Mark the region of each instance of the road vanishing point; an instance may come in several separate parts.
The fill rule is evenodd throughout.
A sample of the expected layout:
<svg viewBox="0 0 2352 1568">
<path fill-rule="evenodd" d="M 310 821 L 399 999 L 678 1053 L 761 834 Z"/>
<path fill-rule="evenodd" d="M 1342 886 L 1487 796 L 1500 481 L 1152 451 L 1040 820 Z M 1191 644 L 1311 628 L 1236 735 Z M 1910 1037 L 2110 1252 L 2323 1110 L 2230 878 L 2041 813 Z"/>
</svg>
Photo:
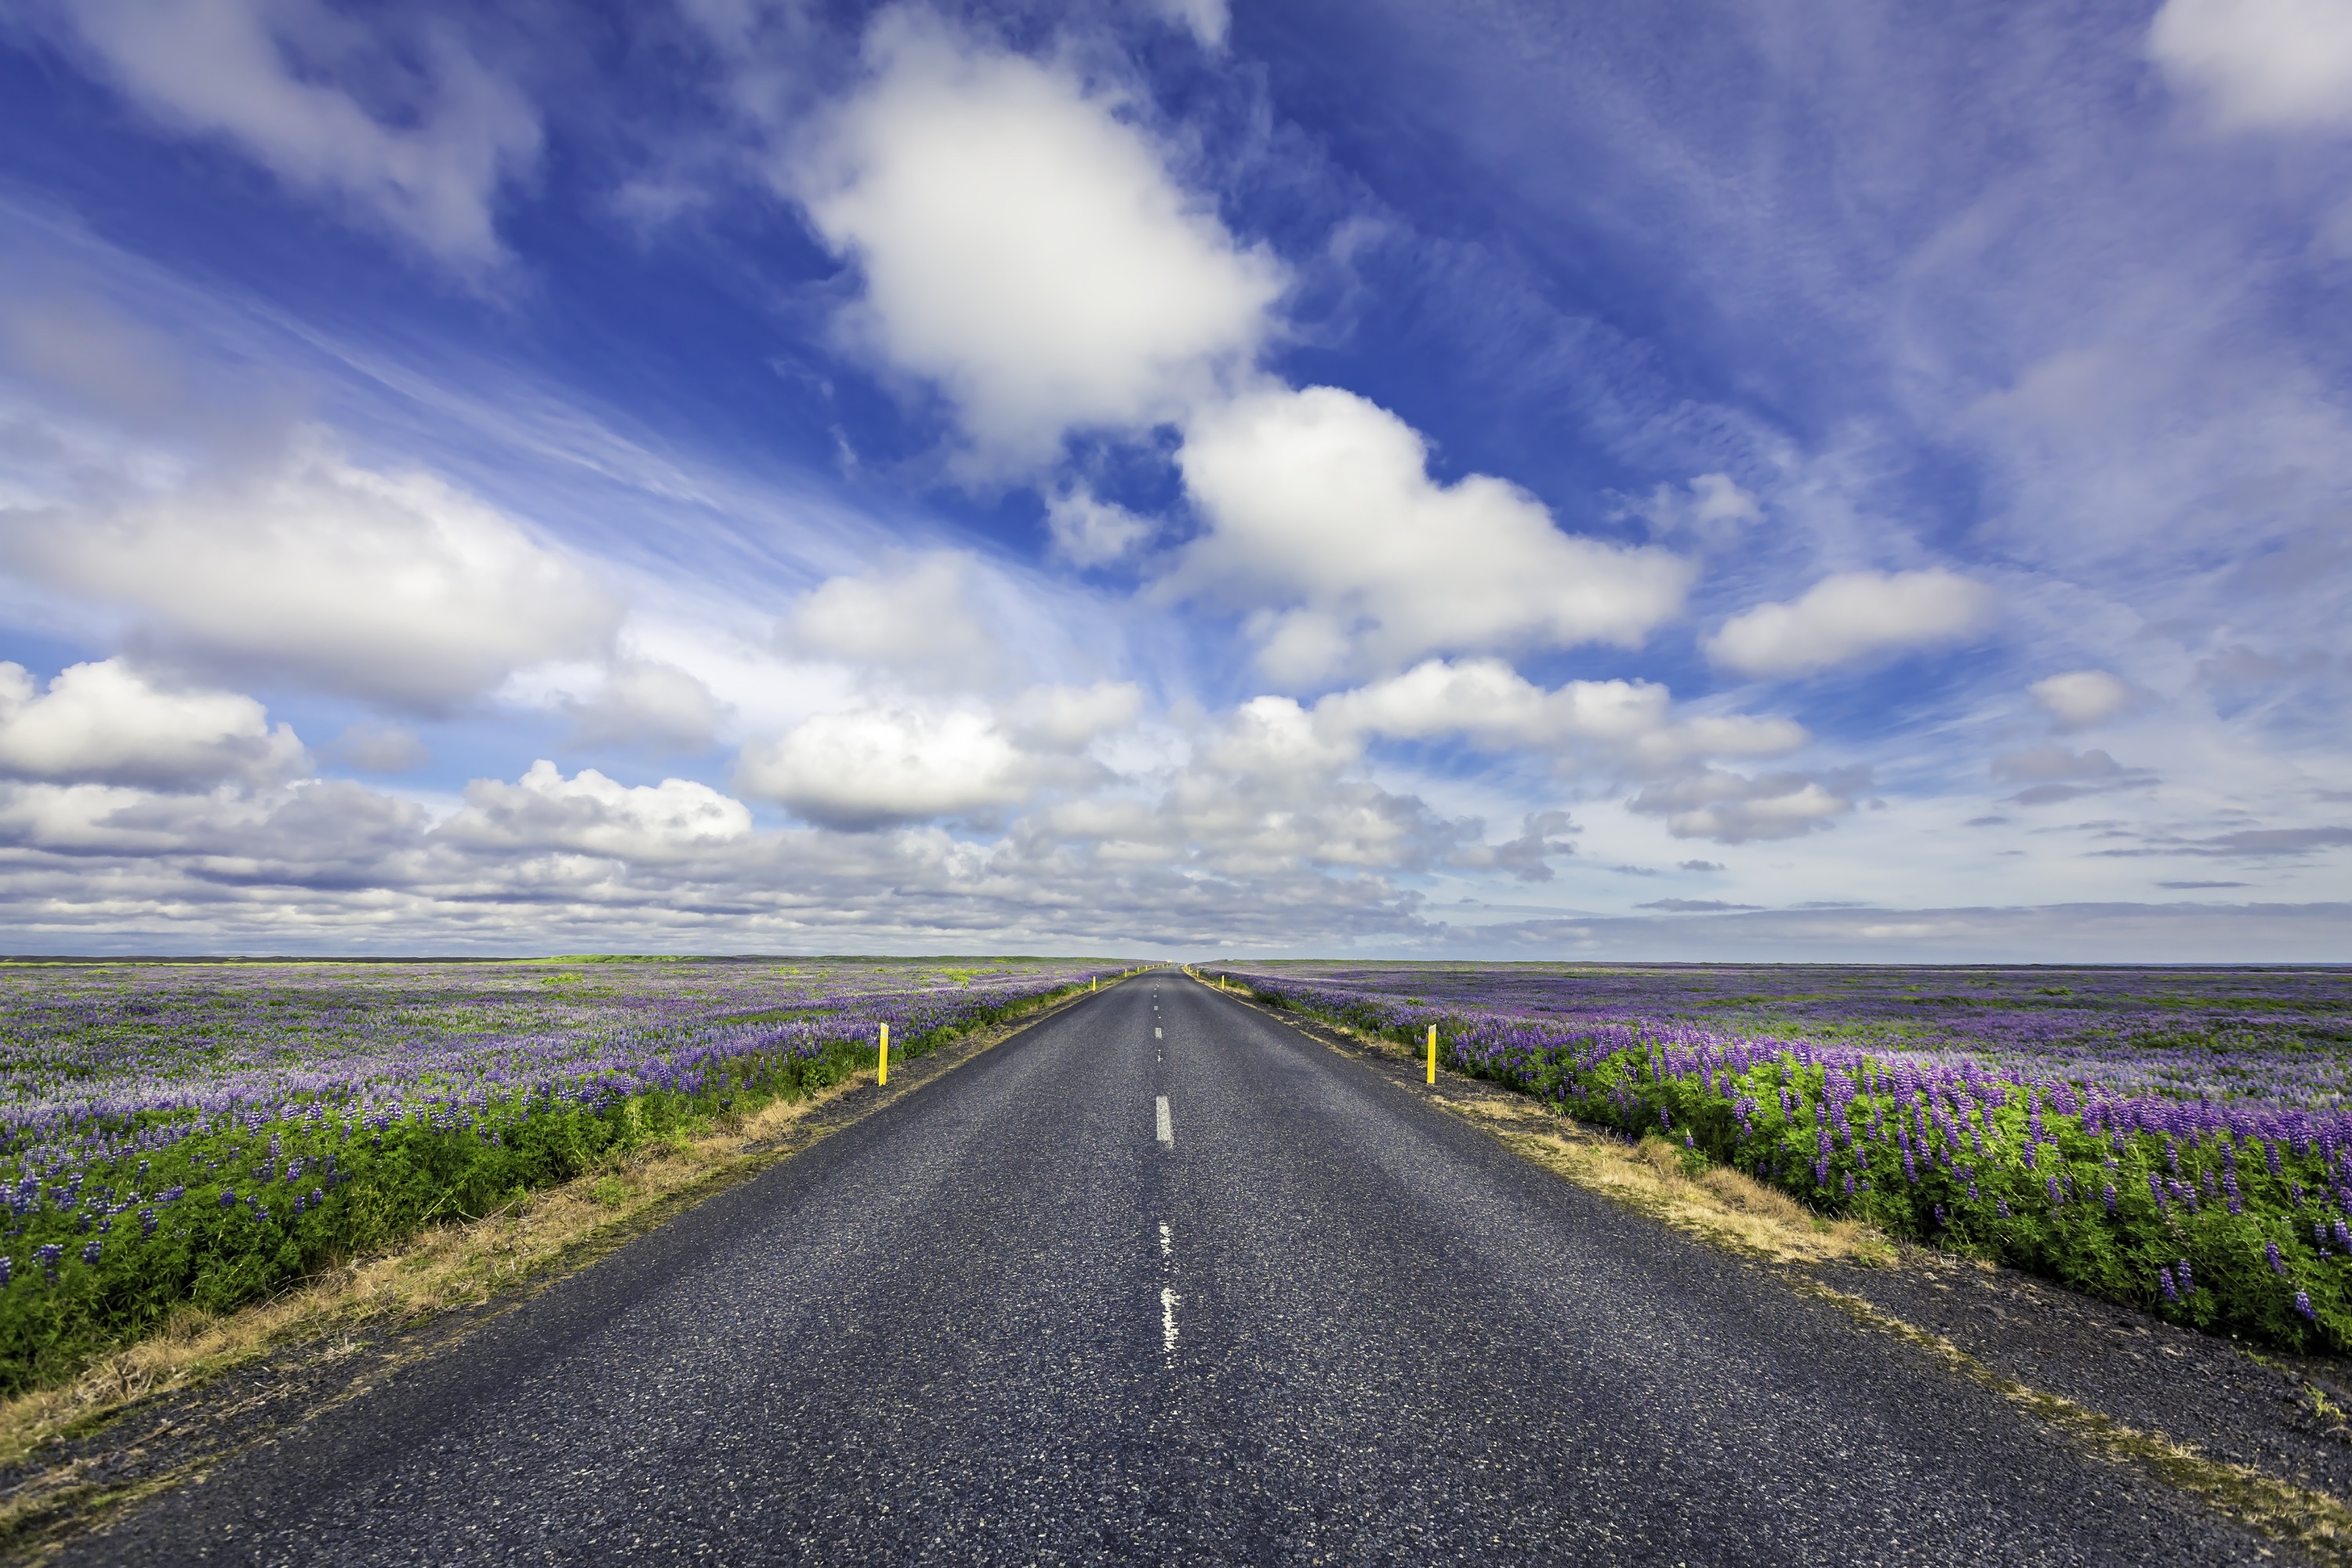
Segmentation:
<svg viewBox="0 0 2352 1568">
<path fill-rule="evenodd" d="M 2251 1562 L 2261 1542 L 2135 1470 L 2092 1458 L 1929 1358 L 1528 1163 L 1402 1082 L 1168 969 L 1088 997 L 547 1289 L 452 1347 L 72 1546 L 66 1562 L 114 1564 L 1443 1563 L 1869 1563 Z"/>
</svg>

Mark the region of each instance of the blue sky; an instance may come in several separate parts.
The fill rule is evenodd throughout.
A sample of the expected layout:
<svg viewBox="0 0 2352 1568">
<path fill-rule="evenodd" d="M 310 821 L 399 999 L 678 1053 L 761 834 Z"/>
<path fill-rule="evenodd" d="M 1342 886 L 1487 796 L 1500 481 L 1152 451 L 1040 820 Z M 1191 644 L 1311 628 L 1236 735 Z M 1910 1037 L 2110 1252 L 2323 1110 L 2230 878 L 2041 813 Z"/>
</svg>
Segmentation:
<svg viewBox="0 0 2352 1568">
<path fill-rule="evenodd" d="M 1643 958 L 2298 961 L 2352 957 L 2352 16 L 2331 0 L 2221 0 L 2018 7 L 1320 4 L 824 7 L 713 0 L 630 6 L 362 7 L 304 0 L 22 0 L 0 11 L 0 910 L 11 951 L 1092 951 Z"/>
</svg>

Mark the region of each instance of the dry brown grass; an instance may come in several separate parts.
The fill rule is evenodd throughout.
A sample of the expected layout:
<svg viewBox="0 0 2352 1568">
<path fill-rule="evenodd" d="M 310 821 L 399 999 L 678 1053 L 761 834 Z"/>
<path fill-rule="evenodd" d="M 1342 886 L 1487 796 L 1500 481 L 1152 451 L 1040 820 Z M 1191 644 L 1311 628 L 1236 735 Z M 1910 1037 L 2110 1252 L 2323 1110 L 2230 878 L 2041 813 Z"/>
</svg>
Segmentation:
<svg viewBox="0 0 2352 1568">
<path fill-rule="evenodd" d="M 1685 1151 L 1654 1135 L 1634 1147 L 1534 1110 L 1498 1104 L 1483 1095 L 1447 1106 L 1475 1121 L 1517 1152 L 1591 1191 L 1657 1219 L 1687 1236 L 1778 1264 L 1842 1261 L 1873 1264 L 1894 1261 L 1894 1248 L 1879 1232 L 1860 1221 L 1819 1216 L 1790 1197 L 1728 1166 L 1685 1164 Z"/>
</svg>

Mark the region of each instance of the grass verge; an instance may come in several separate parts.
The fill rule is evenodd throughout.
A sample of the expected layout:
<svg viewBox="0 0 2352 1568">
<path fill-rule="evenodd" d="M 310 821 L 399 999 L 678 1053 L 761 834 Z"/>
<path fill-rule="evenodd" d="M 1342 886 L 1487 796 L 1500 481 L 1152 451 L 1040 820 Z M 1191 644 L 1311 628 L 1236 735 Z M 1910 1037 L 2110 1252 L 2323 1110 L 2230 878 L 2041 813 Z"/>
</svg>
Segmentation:
<svg viewBox="0 0 2352 1568">
<path fill-rule="evenodd" d="M 1438 1106 L 1479 1126 L 1513 1151 L 1570 1181 L 1699 1240 L 1760 1261 L 1798 1266 L 1775 1272 L 1792 1289 L 1823 1302 L 1864 1328 L 1896 1338 L 2104 1459 L 2132 1466 L 2224 1515 L 2324 1563 L 2352 1564 L 2352 1509 L 2334 1497 L 2244 1465 L 2216 1459 L 2161 1433 L 2140 1430 L 2075 1401 L 2006 1375 L 1940 1336 L 1804 1272 L 1801 1266 L 1838 1262 L 1873 1267 L 1895 1266 L 1901 1256 L 1895 1241 L 1864 1222 L 1816 1215 L 1778 1189 L 1653 1134 L 1637 1143 L 1584 1128 L 1515 1089 L 1446 1071 L 1433 1094 Z M 1419 1054 L 1384 1037 L 1321 1016 L 1307 1017 L 1228 986 L 1214 986 L 1305 1031 L 1337 1038 L 1357 1052 L 1417 1067 Z M 2327 1415 L 2326 1400 L 2314 1389 L 2307 1391 Z"/>
<path fill-rule="evenodd" d="M 1654 1131 L 1786 1191 L 1813 1210 L 1862 1219 L 1891 1237 L 2003 1265 L 2184 1327 L 2302 1353 L 2352 1356 L 2352 1188 L 2347 1133 L 2326 1116 L 2251 1101 L 2144 1090 L 2116 1094 L 2083 1082 L 1990 1072 L 1975 1063 L 1933 1061 L 1901 1049 L 1734 1037 L 1690 1037 L 1657 1019 L 1603 1022 L 1440 1008 L 1419 998 L 1220 973 L 1246 986 L 1260 1002 L 1360 1027 L 1417 1047 L 1433 1035 L 1444 1066 L 1543 1098 L 1580 1121 L 1636 1137 Z"/>
<path fill-rule="evenodd" d="M 1533 1098 L 1494 1082 L 1448 1072 L 1442 1074 L 1435 1100 L 1444 1109 L 1471 1121 L 1525 1157 L 1586 1188 L 1697 1238 L 1767 1262 L 1888 1264 L 1897 1256 L 1892 1241 L 1863 1221 L 1821 1215 L 1778 1189 L 1653 1135 L 1636 1143 L 1552 1113 Z M 1418 1060 L 1413 1051 L 1377 1034 L 1339 1022 L 1274 1007 L 1232 987 L 1223 994 L 1249 1001 L 1295 1027 L 1307 1027 L 1344 1040 L 1359 1051 L 1403 1064 Z"/>
<path fill-rule="evenodd" d="M 357 1394 L 394 1366 L 436 1352 L 482 1321 L 679 1214 L 879 1109 L 1088 994 L 1083 991 L 893 1067 L 890 1085 L 877 1091 L 872 1068 L 859 1069 L 834 1084 L 752 1110 L 692 1119 L 661 1136 L 609 1152 L 573 1179 L 517 1197 L 478 1219 L 433 1226 L 379 1254 L 323 1271 L 267 1300 L 219 1314 L 184 1305 L 154 1334 L 96 1359 L 73 1381 L 0 1401 L 0 1555 L 21 1561 L 138 1501 L 193 1479 L 289 1420 L 281 1412 L 245 1431 L 252 1405 L 286 1404 L 285 1387 L 299 1386 L 290 1420 L 306 1419 Z M 146 1409 L 160 1418 L 102 1457 L 85 1452 L 89 1439 Z M 206 1407 L 203 1394 L 274 1361 L 269 1376 Z M 446 1318 L 455 1329 L 439 1334 L 411 1331 Z M 835 1114 L 836 1102 L 859 1095 L 854 1114 Z"/>
</svg>

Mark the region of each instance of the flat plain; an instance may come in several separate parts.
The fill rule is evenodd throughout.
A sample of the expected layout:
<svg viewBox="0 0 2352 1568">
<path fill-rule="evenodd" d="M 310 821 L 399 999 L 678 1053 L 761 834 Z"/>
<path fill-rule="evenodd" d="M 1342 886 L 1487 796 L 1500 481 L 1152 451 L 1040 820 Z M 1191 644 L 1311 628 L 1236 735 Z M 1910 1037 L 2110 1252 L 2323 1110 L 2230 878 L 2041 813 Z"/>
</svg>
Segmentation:
<svg viewBox="0 0 2352 1568">
<path fill-rule="evenodd" d="M 1320 984 L 1313 1001 L 1292 969 L 1138 974 L 1076 967 L 1027 970 L 995 1007 L 1018 1033 L 886 1092 L 846 1057 L 828 1133 L 582 1266 L 486 1303 L 421 1353 L 373 1360 L 357 1344 L 350 1380 L 270 1405 L 256 1381 L 316 1346 L 142 1404 L 62 1440 L 48 1466 L 120 1461 L 126 1433 L 195 1436 L 234 1405 L 246 1425 L 194 1476 L 19 1545 L 62 1542 L 71 1562 L 907 1561 L 1825 1561 L 2071 1563 L 2337 1559 L 2352 1478 L 2335 1357 L 2257 1345 L 1999 1266 L 1953 1236 L 1909 1238 L 1791 1194 L 1697 1148 L 1618 1125 L 1502 1054 L 1463 994 L 1481 973 L 1406 970 L 1410 989 Z M 1654 1036 L 1645 1092 L 1674 1107 L 1752 1099 L 1707 1046 L 1815 1051 L 1822 1082 L 1851 1048 L 1895 1071 L 1960 1070 L 1931 1026 L 1860 1043 L 1660 1020 L 1691 1053 L 1687 1100 Z M 1576 1173 L 1611 1159 L 1702 1194 L 1725 1172 L 1783 1205 L 1789 1250 L 1678 1224 Z M 740 1051 L 724 1079 L 656 1081 L 589 1107 L 527 1099 L 519 1112 L 682 1129 L 743 1112 L 768 1058 Z M 1624 1021 L 1517 1005 L 1482 1016 L 1601 1041 Z M 410 1125 L 487 1149 L 520 1142 L 515 1122 L 438 1127 L 413 1110 Z M 1836 1228 L 1887 1240 L 1885 1255 L 1800 1245 Z M 1486 973 L 1554 996 L 1578 972 Z M 1441 1082 L 1424 1084 L 1425 1021 L 1444 1017 Z M 2269 1114 L 2284 1103 L 2208 1090 L 2196 1102 Z M 2029 1078 L 2045 1133 L 2074 1110 Z M 703 984 L 689 970 L 608 970 L 657 974 L 666 997 Z M 983 992 L 992 974 L 980 965 L 933 985 Z M 2018 1141 L 2002 1103 L 1975 1126 Z M 1051 995 L 1059 1008 L 1023 1028 L 1019 1006 Z M 2324 1039 L 2324 1008 L 2289 1021 Z"/>
</svg>

